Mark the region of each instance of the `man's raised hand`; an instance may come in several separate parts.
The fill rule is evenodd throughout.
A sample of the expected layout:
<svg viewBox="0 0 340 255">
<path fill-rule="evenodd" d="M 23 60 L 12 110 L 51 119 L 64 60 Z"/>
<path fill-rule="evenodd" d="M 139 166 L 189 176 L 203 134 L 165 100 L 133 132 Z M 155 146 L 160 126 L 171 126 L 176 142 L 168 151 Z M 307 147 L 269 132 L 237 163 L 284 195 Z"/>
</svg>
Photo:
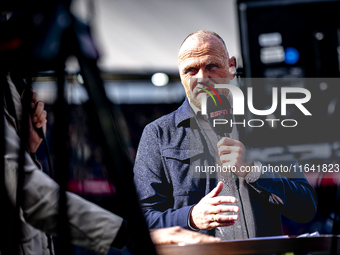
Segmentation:
<svg viewBox="0 0 340 255">
<path fill-rule="evenodd" d="M 190 216 L 190 223 L 193 228 L 204 230 L 209 230 L 218 227 L 229 226 L 234 224 L 237 219 L 238 221 L 238 215 L 225 215 L 219 213 L 234 212 L 238 212 L 239 210 L 238 206 L 228 205 L 221 205 L 223 204 L 236 202 L 236 198 L 231 196 L 217 196 L 222 191 L 223 187 L 223 183 L 219 182 L 215 188 L 211 192 L 201 199 L 199 203 L 195 205 L 191 211 Z"/>
</svg>

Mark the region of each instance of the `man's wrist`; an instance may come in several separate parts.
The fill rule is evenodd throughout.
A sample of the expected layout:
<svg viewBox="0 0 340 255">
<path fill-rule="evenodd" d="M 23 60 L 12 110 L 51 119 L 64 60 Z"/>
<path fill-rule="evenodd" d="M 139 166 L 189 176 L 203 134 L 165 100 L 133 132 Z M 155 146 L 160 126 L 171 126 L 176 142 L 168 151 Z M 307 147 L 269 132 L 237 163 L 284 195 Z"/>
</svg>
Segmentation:
<svg viewBox="0 0 340 255">
<path fill-rule="evenodd" d="M 191 230 L 195 231 L 199 231 L 201 229 L 198 229 L 196 225 L 194 223 L 192 217 L 192 211 L 194 207 L 195 206 L 193 206 L 190 211 L 189 214 L 188 221 L 188 225 L 190 229 Z"/>
</svg>

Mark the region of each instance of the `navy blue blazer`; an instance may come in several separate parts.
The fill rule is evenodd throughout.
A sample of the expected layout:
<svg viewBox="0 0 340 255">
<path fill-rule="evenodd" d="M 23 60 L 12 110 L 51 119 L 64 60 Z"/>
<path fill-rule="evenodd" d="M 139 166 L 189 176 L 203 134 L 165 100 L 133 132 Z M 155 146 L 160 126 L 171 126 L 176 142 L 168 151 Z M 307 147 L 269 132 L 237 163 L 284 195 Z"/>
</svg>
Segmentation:
<svg viewBox="0 0 340 255">
<path fill-rule="evenodd" d="M 141 206 L 149 228 L 160 228 L 178 226 L 189 229 L 188 220 L 190 209 L 216 186 L 216 177 L 207 173 L 193 174 L 196 166 L 216 166 L 214 152 L 205 134 L 201 129 L 193 114 L 187 98 L 182 105 L 175 111 L 156 120 L 145 127 L 139 145 L 134 168 L 134 179 Z M 248 188 L 256 226 L 256 236 L 282 235 L 281 220 L 281 214 L 297 222 L 307 222 L 313 219 L 316 209 L 316 196 L 315 192 L 302 173 L 298 171 L 287 176 L 273 172 L 265 172 L 256 182 L 248 184 Z M 284 205 L 275 204 L 271 196 L 271 192 L 282 199 Z M 204 233 L 213 234 L 214 231 L 200 231 Z"/>
</svg>

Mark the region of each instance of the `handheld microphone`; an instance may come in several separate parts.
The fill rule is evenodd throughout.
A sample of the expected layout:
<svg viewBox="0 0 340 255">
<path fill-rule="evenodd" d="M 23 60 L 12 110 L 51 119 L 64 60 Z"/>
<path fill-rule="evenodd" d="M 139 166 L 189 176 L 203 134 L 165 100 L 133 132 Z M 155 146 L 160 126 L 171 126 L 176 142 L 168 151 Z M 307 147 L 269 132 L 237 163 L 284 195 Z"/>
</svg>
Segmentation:
<svg viewBox="0 0 340 255">
<path fill-rule="evenodd" d="M 228 99 L 223 95 L 213 95 L 214 98 L 210 97 L 207 98 L 207 109 L 208 121 L 213 131 L 220 137 L 225 137 L 226 132 L 227 133 L 231 133 L 233 128 L 231 125 L 232 118 L 233 120 L 232 108 Z"/>
</svg>

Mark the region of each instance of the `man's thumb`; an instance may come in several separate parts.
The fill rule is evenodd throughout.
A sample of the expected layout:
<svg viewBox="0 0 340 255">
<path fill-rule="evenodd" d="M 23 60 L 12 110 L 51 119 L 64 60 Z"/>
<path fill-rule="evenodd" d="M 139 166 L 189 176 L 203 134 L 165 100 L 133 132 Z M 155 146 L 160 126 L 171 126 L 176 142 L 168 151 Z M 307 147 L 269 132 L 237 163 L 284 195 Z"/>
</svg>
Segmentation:
<svg viewBox="0 0 340 255">
<path fill-rule="evenodd" d="M 210 198 L 218 196 L 218 194 L 222 191 L 223 187 L 223 182 L 220 181 L 217 185 L 211 192 L 206 195 L 206 197 L 210 197 Z"/>
</svg>

